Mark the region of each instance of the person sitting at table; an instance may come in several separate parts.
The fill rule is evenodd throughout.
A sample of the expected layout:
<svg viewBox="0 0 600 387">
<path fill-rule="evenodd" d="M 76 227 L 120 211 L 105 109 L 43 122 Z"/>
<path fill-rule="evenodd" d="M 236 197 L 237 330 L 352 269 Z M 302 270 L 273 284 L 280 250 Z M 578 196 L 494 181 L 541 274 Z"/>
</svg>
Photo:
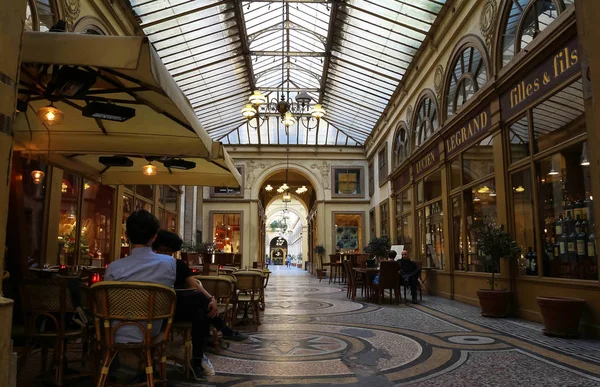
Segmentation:
<svg viewBox="0 0 600 387">
<path fill-rule="evenodd" d="M 401 280 L 405 283 L 407 283 L 410 287 L 412 299 L 412 304 L 417 304 L 417 291 L 418 283 L 420 276 L 421 269 L 419 269 L 415 262 L 411 261 L 408 255 L 408 251 L 403 249 L 402 253 L 401 258 L 398 262 L 398 264 L 400 271 Z"/>
<path fill-rule="evenodd" d="M 176 265 L 176 276 L 175 289 L 191 289 L 201 293 L 209 300 L 208 308 L 212 310 L 217 308 L 217 302 L 194 276 L 188 265 L 183 260 L 175 259 Z M 175 233 L 164 230 L 159 230 L 157 237 L 153 245 L 153 250 L 157 253 L 173 256 L 177 252 L 181 250 L 183 240 Z M 209 312 L 209 323 L 222 333 L 225 340 L 236 341 L 244 341 L 248 339 L 247 335 L 234 331 L 226 325 L 223 319 L 215 315 L 213 317 Z M 182 292 L 178 294 L 178 303 L 180 298 L 187 298 L 190 292 Z M 178 316 L 176 312 L 176 320 Z"/>
<path fill-rule="evenodd" d="M 396 259 L 397 253 L 396 251 L 392 250 L 390 250 L 388 254 L 388 260 L 390 260 L 394 261 Z"/>
</svg>

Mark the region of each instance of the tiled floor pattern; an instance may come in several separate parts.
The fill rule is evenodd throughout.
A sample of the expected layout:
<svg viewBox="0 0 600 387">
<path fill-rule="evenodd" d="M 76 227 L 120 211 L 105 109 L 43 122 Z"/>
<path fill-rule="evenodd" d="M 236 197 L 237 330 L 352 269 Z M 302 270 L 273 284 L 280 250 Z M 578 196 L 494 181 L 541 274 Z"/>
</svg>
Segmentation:
<svg viewBox="0 0 600 387">
<path fill-rule="evenodd" d="M 275 266 L 266 291 L 266 309 L 256 332 L 251 325 L 240 328 L 251 336 L 245 343 L 230 343 L 229 348 L 207 354 L 218 373 L 203 384 L 187 381 L 175 368 L 170 371 L 169 386 L 177 387 L 200 386 L 248 387 L 253 386 L 426 386 L 600 386 L 600 341 L 555 339 L 542 335 L 540 324 L 514 319 L 490 319 L 481 317 L 478 308 L 436 297 L 425 297 L 420 305 L 376 305 L 358 296 L 355 302 L 347 300 L 344 286 L 321 282 L 300 269 Z M 76 385 L 93 385 L 90 379 Z M 32 364 L 32 374 L 39 367 Z"/>
</svg>

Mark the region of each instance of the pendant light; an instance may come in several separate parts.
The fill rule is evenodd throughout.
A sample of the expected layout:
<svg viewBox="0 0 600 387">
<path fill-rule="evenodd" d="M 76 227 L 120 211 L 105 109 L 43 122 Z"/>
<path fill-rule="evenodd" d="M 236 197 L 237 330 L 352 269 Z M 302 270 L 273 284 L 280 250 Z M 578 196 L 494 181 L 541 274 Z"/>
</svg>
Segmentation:
<svg viewBox="0 0 600 387">
<path fill-rule="evenodd" d="M 590 162 L 588 158 L 587 149 L 587 142 L 584 142 L 582 148 L 582 152 L 580 160 L 580 165 L 583 166 L 589 166 L 590 164 Z"/>
<path fill-rule="evenodd" d="M 551 168 L 549 172 L 548 173 L 549 176 L 554 176 L 559 175 L 559 172 L 555 168 L 554 157 L 551 162 Z"/>
<path fill-rule="evenodd" d="M 153 165 L 149 162 L 149 163 L 145 165 L 142 169 L 143 174 L 147 176 L 153 176 L 157 174 L 157 167 Z"/>
<path fill-rule="evenodd" d="M 50 126 L 62 123 L 64 117 L 64 113 L 59 109 L 53 106 L 53 103 L 50 103 L 50 105 L 40 108 L 37 113 L 38 117 L 42 122 L 48 126 Z"/>
<path fill-rule="evenodd" d="M 39 170 L 33 170 L 31 173 L 32 180 L 34 184 L 41 184 L 45 175 L 45 174 L 43 171 Z"/>
</svg>

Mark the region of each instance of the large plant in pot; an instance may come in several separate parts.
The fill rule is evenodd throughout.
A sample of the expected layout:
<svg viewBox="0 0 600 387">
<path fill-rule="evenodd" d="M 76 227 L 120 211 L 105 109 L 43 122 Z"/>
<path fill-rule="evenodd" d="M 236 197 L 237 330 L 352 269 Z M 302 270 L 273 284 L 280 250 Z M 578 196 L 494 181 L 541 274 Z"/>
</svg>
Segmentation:
<svg viewBox="0 0 600 387">
<path fill-rule="evenodd" d="M 492 273 L 490 281 L 490 289 L 478 289 L 477 294 L 480 302 L 481 310 L 481 315 L 489 317 L 506 317 L 508 305 L 510 300 L 510 292 L 504 289 L 500 290 L 496 289 L 495 275 L 501 259 L 516 259 L 521 251 L 510 234 L 504 230 L 502 226 L 498 225 L 494 219 L 487 217 L 483 221 L 471 226 L 470 229 L 475 235 L 475 239 L 479 252 L 484 255 L 490 257 L 492 265 Z"/>
<path fill-rule="evenodd" d="M 368 253 L 374 256 L 380 260 L 383 259 L 387 259 L 391 246 L 391 240 L 386 235 L 382 237 L 373 237 L 370 241 L 366 248 L 365 246 L 364 252 Z"/>
</svg>

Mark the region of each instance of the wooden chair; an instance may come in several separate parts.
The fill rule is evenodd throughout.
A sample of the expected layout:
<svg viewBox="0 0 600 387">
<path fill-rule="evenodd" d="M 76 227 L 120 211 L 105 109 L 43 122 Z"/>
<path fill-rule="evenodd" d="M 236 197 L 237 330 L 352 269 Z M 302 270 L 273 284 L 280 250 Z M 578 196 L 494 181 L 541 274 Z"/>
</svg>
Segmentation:
<svg viewBox="0 0 600 387">
<path fill-rule="evenodd" d="M 24 352 L 19 362 L 19 369 L 23 368 L 32 350 L 34 342 L 40 342 L 42 355 L 41 368 L 42 373 L 46 372 L 46 364 L 49 344 L 53 344 L 53 355 L 56 368 L 54 379 L 55 384 L 61 386 L 66 379 L 92 375 L 94 371 L 69 375 L 65 378 L 64 371 L 67 360 L 66 356 L 68 342 L 74 340 L 81 339 L 82 343 L 87 343 L 87 331 L 86 319 L 77 308 L 83 306 L 81 295 L 79 291 L 79 283 L 76 278 L 74 283 L 70 279 L 60 278 L 52 279 L 28 279 L 21 281 L 20 288 L 25 320 L 25 332 L 26 344 Z M 78 326 L 68 326 L 74 314 L 84 321 Z M 73 298 L 78 297 L 78 302 Z"/>
<path fill-rule="evenodd" d="M 382 261 L 380 265 L 379 279 L 378 284 L 372 284 L 373 288 L 377 291 L 378 304 L 381 304 L 381 300 L 384 295 L 386 289 L 390 289 L 390 302 L 391 300 L 393 290 L 397 303 L 399 304 L 401 295 L 400 290 L 400 279 L 398 273 L 398 264 L 394 261 Z"/>
<path fill-rule="evenodd" d="M 322 278 L 326 275 L 327 275 L 327 267 L 331 267 L 331 263 L 324 263 L 323 260 L 323 255 L 319 253 L 319 261 L 318 259 L 319 264 L 316 270 L 317 272 L 317 277 L 319 278 L 319 282 L 321 282 Z"/>
<path fill-rule="evenodd" d="M 365 280 L 362 276 L 360 276 L 354 271 L 352 267 L 351 262 L 347 261 L 345 264 L 347 268 L 348 287 L 349 291 L 349 296 L 354 302 L 356 295 L 358 286 L 362 287 L 361 288 L 361 296 L 364 297 L 365 289 L 368 291 Z"/>
<path fill-rule="evenodd" d="M 173 288 L 153 283 L 139 282 L 105 281 L 92 285 L 92 303 L 95 322 L 97 343 L 104 353 L 103 364 L 97 386 L 101 387 L 105 385 L 111 364 L 120 351 L 133 350 L 142 352 L 145 365 L 146 382 L 149 387 L 154 387 L 153 355 L 158 354 L 160 358 L 160 381 L 164 387 L 167 387 L 166 372 L 166 341 L 172 326 L 176 300 L 175 292 Z M 141 342 L 133 343 L 119 343 L 114 340 L 118 329 L 126 326 L 134 326 L 140 329 L 143 337 Z M 166 320 L 159 335 L 153 336 L 153 325 L 162 323 Z"/>
<path fill-rule="evenodd" d="M 247 270 L 249 271 L 237 271 L 235 275 L 237 282 L 237 295 L 234 315 L 236 320 L 241 307 L 244 309 L 244 318 L 247 318 L 248 309 L 251 309 L 253 315 L 252 320 L 254 323 L 256 330 L 260 324 L 259 314 L 261 293 L 264 285 L 264 278 L 263 274 L 257 271 Z"/>
</svg>

